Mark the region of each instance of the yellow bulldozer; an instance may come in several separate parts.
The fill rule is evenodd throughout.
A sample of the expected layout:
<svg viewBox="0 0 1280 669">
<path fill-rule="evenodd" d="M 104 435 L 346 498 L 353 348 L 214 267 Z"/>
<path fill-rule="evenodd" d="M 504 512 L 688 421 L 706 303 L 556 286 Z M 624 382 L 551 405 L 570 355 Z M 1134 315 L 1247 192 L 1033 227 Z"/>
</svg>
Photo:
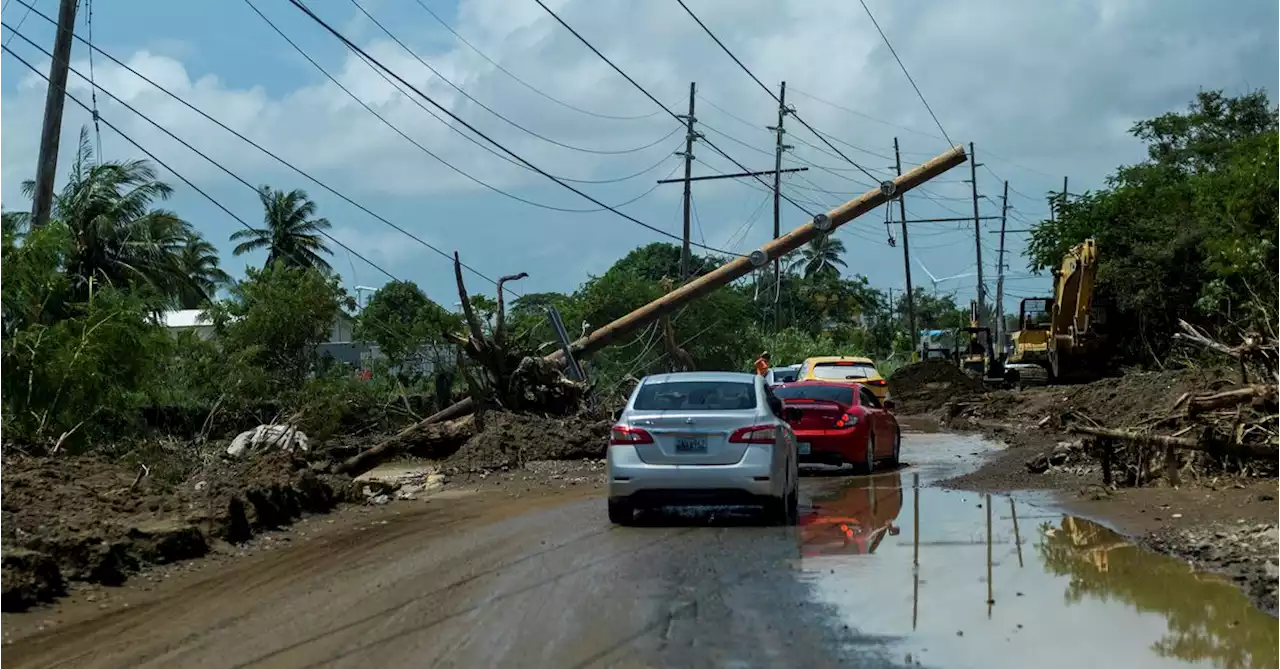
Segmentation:
<svg viewBox="0 0 1280 669">
<path fill-rule="evenodd" d="M 1061 265 L 1053 270 L 1054 297 L 1027 298 L 1021 301 L 1019 312 L 1019 330 L 1012 334 L 1013 351 L 1005 362 L 1003 371 L 1006 382 L 1016 387 L 1089 379 L 1097 376 L 1101 371 L 1100 358 L 1106 339 L 1098 327 L 1105 326 L 1105 311 L 1094 305 L 1094 287 L 1097 273 L 1098 251 L 1095 240 L 1090 238 L 1072 247 L 1064 256 Z"/>
</svg>

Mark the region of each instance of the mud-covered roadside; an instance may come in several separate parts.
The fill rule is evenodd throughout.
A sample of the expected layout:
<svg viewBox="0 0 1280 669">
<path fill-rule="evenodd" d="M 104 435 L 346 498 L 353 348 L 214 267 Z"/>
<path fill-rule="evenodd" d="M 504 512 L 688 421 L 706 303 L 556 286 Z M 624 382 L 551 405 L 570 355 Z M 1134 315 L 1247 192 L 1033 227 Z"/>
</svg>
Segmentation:
<svg viewBox="0 0 1280 669">
<path fill-rule="evenodd" d="M 1067 425 L 1084 421 L 1096 426 L 1127 428 L 1165 422 L 1188 393 L 1220 390 L 1233 386 L 1229 370 L 1187 370 L 1159 373 L 1134 373 L 1085 385 L 982 392 L 941 370 L 914 373 L 933 385 L 905 393 L 917 411 L 924 409 L 941 426 L 952 430 L 980 432 L 1007 445 L 975 471 L 937 483 L 944 487 L 989 492 L 1048 491 L 1070 512 L 1099 520 L 1156 551 L 1182 558 L 1199 568 L 1222 573 L 1244 590 L 1258 607 L 1275 615 L 1277 610 L 1278 542 L 1275 462 L 1215 464 L 1195 453 L 1176 455 L 1174 481 L 1168 479 L 1169 470 L 1140 461 L 1122 461 L 1114 466 L 1112 485 L 1105 485 L 1099 455 L 1088 441 L 1066 431 Z"/>
<path fill-rule="evenodd" d="M 343 505 L 377 505 L 416 497 L 370 494 L 369 486 L 342 475 L 330 473 L 335 462 L 378 441 L 374 437 L 355 443 L 350 440 L 321 445 L 308 454 L 269 453 L 238 460 L 223 457 L 224 443 L 177 453 L 178 446 L 153 450 L 148 462 L 136 466 L 92 456 L 47 456 L 7 455 L 3 463 L 3 611 L 21 611 L 58 599 L 79 586 L 118 586 L 133 576 L 161 566 L 216 555 L 233 556 L 254 539 L 288 526 L 307 515 L 328 513 Z M 429 470 L 442 474 L 432 481 L 432 493 L 447 488 L 498 488 L 513 497 L 541 495 L 581 485 L 598 485 L 608 426 L 596 420 L 489 413 L 482 431 L 469 427 L 448 444 L 432 444 Z"/>
</svg>

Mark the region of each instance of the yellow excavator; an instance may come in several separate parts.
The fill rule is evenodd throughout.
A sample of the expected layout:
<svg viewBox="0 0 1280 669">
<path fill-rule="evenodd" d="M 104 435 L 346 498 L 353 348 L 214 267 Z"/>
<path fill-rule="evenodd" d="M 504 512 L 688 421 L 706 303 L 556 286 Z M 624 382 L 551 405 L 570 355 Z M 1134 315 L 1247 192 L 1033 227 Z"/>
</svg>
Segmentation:
<svg viewBox="0 0 1280 669">
<path fill-rule="evenodd" d="M 1059 268 L 1053 269 L 1054 296 L 1022 299 L 1019 311 L 1019 330 L 1012 334 L 1013 351 L 1004 364 L 1004 376 L 1007 383 L 1017 387 L 1091 378 L 1101 372 L 1098 358 L 1106 339 L 1097 329 L 1105 324 L 1105 312 L 1094 305 L 1094 290 L 1098 260 L 1098 252 L 1095 240 L 1090 238 L 1072 247 L 1065 255 Z"/>
</svg>

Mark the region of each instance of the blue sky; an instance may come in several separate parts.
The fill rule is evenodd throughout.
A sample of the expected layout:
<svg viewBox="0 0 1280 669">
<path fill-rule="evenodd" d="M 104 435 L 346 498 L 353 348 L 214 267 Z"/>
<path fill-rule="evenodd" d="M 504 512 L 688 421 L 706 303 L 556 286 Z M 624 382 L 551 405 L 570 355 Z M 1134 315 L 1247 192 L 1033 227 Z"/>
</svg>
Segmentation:
<svg viewBox="0 0 1280 669">
<path fill-rule="evenodd" d="M 1242 0 L 1223 12 L 1203 2 L 1142 0 L 1035 3 L 996 0 L 950 3 L 868 1 L 953 141 L 977 143 L 982 214 L 997 215 L 1001 180 L 1011 181 L 1012 229 L 1023 229 L 1046 213 L 1043 196 L 1069 176 L 1072 192 L 1098 187 L 1114 167 L 1143 157 L 1127 130 L 1135 120 L 1184 106 L 1199 89 L 1276 88 L 1277 4 Z M 518 291 L 571 290 L 631 248 L 665 238 L 607 212 L 571 213 L 534 208 L 477 185 L 423 153 L 332 84 L 254 13 L 245 0 L 113 1 L 93 5 L 93 39 L 100 47 L 369 209 L 490 276 L 528 271 Z M 604 65 L 531 0 L 421 0 L 483 53 L 563 105 L 536 95 L 462 44 L 414 0 L 360 0 L 362 6 L 422 59 L 474 98 L 536 134 L 581 149 L 622 153 L 592 153 L 555 146 L 500 121 L 432 74 L 346 0 L 311 1 L 309 6 L 386 64 L 462 117 L 550 173 L 596 182 L 643 172 L 624 182 L 578 186 L 610 205 L 638 198 L 622 210 L 656 227 L 679 234 L 680 186 L 654 184 L 678 168 L 676 123 Z M 886 174 L 897 135 L 907 164 L 922 162 L 947 146 L 858 3 L 838 1 L 690 0 L 690 6 L 766 84 L 788 81 L 788 99 L 808 123 L 838 139 L 842 151 L 875 174 Z M 547 4 L 667 105 L 683 114 L 690 80 L 699 82 L 698 118 L 706 137 L 749 168 L 771 168 L 776 104 L 708 39 L 674 1 L 561 0 Z M 251 182 L 309 191 L 334 226 L 333 235 L 398 278 L 415 280 L 441 302 L 452 303 L 451 269 L 446 259 L 281 166 L 99 56 L 93 64 L 96 81 Z M 415 141 L 476 178 L 515 196 L 556 207 L 591 209 L 595 206 L 541 177 L 485 153 L 389 85 L 284 0 L 252 0 L 279 28 L 351 91 Z M 18 187 L 34 170 L 45 84 L 7 54 L 0 69 L 2 124 L 0 196 L 6 208 L 27 208 Z M 695 240 L 742 254 L 764 242 L 772 229 L 769 195 L 759 183 L 697 182 Z M 260 220 L 255 194 L 99 93 L 99 112 L 252 225 Z M 790 119 L 788 166 L 822 165 L 785 181 L 784 192 L 814 209 L 866 191 L 866 178 Z M 887 246 L 883 211 L 875 211 L 839 232 L 849 249 L 848 266 L 882 288 L 903 288 L 902 249 Z M 939 278 L 974 272 L 973 225 L 938 223 L 912 226 L 912 254 Z M 170 204 L 224 251 L 224 265 L 235 274 L 262 257 L 232 257 L 227 238 L 240 224 L 168 174 L 178 191 Z M 966 164 L 907 199 L 910 217 L 972 215 Z M 8 0 L 3 20 L 46 49 L 52 44 L 53 25 Z M 348 286 L 382 284 L 386 276 L 337 247 L 332 261 Z M 1013 255 L 1008 293 L 1015 297 L 1043 292 L 1048 279 L 1026 276 L 1022 258 Z M 65 173 L 78 130 L 90 115 L 68 101 L 59 173 Z M 705 146 L 697 146 L 695 175 L 739 170 Z M 138 158 L 140 153 L 103 126 L 103 153 L 109 159 Z M 6 30 L 4 41 L 45 72 L 48 58 Z M 997 222 L 983 232 L 985 271 L 994 275 Z M 975 293 L 973 277 L 938 284 L 964 301 Z M 805 214 L 784 204 L 783 230 L 805 221 Z M 73 67 L 88 74 L 88 49 L 76 44 Z M 89 102 L 88 85 L 72 73 L 72 94 Z M 77 31 L 87 37 L 88 0 L 83 1 Z M 54 17 L 56 0 L 37 0 L 36 9 Z M 604 120 L 566 107 L 633 119 Z M 917 285 L 930 286 L 918 263 L 912 269 Z M 1025 235 L 1014 233 L 1008 246 L 1017 255 Z M 475 292 L 486 290 L 482 278 L 467 277 Z"/>
</svg>

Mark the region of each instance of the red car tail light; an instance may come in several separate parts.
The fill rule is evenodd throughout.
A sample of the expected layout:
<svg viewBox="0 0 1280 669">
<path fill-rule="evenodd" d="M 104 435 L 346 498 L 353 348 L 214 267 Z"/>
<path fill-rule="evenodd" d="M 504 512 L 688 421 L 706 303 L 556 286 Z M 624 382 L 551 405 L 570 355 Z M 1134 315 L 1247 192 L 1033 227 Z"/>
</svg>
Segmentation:
<svg viewBox="0 0 1280 669">
<path fill-rule="evenodd" d="M 615 425 L 611 430 L 609 445 L 626 445 L 649 444 L 655 443 L 652 436 L 645 430 L 639 428 L 623 425 Z"/>
<path fill-rule="evenodd" d="M 764 444 L 773 444 L 776 440 L 776 428 L 772 425 L 759 425 L 741 428 L 732 433 L 729 439 L 729 443 Z"/>
<path fill-rule="evenodd" d="M 858 420 L 858 417 L 849 413 L 843 413 L 836 423 L 836 428 L 842 428 L 851 427 L 857 424 Z"/>
</svg>

